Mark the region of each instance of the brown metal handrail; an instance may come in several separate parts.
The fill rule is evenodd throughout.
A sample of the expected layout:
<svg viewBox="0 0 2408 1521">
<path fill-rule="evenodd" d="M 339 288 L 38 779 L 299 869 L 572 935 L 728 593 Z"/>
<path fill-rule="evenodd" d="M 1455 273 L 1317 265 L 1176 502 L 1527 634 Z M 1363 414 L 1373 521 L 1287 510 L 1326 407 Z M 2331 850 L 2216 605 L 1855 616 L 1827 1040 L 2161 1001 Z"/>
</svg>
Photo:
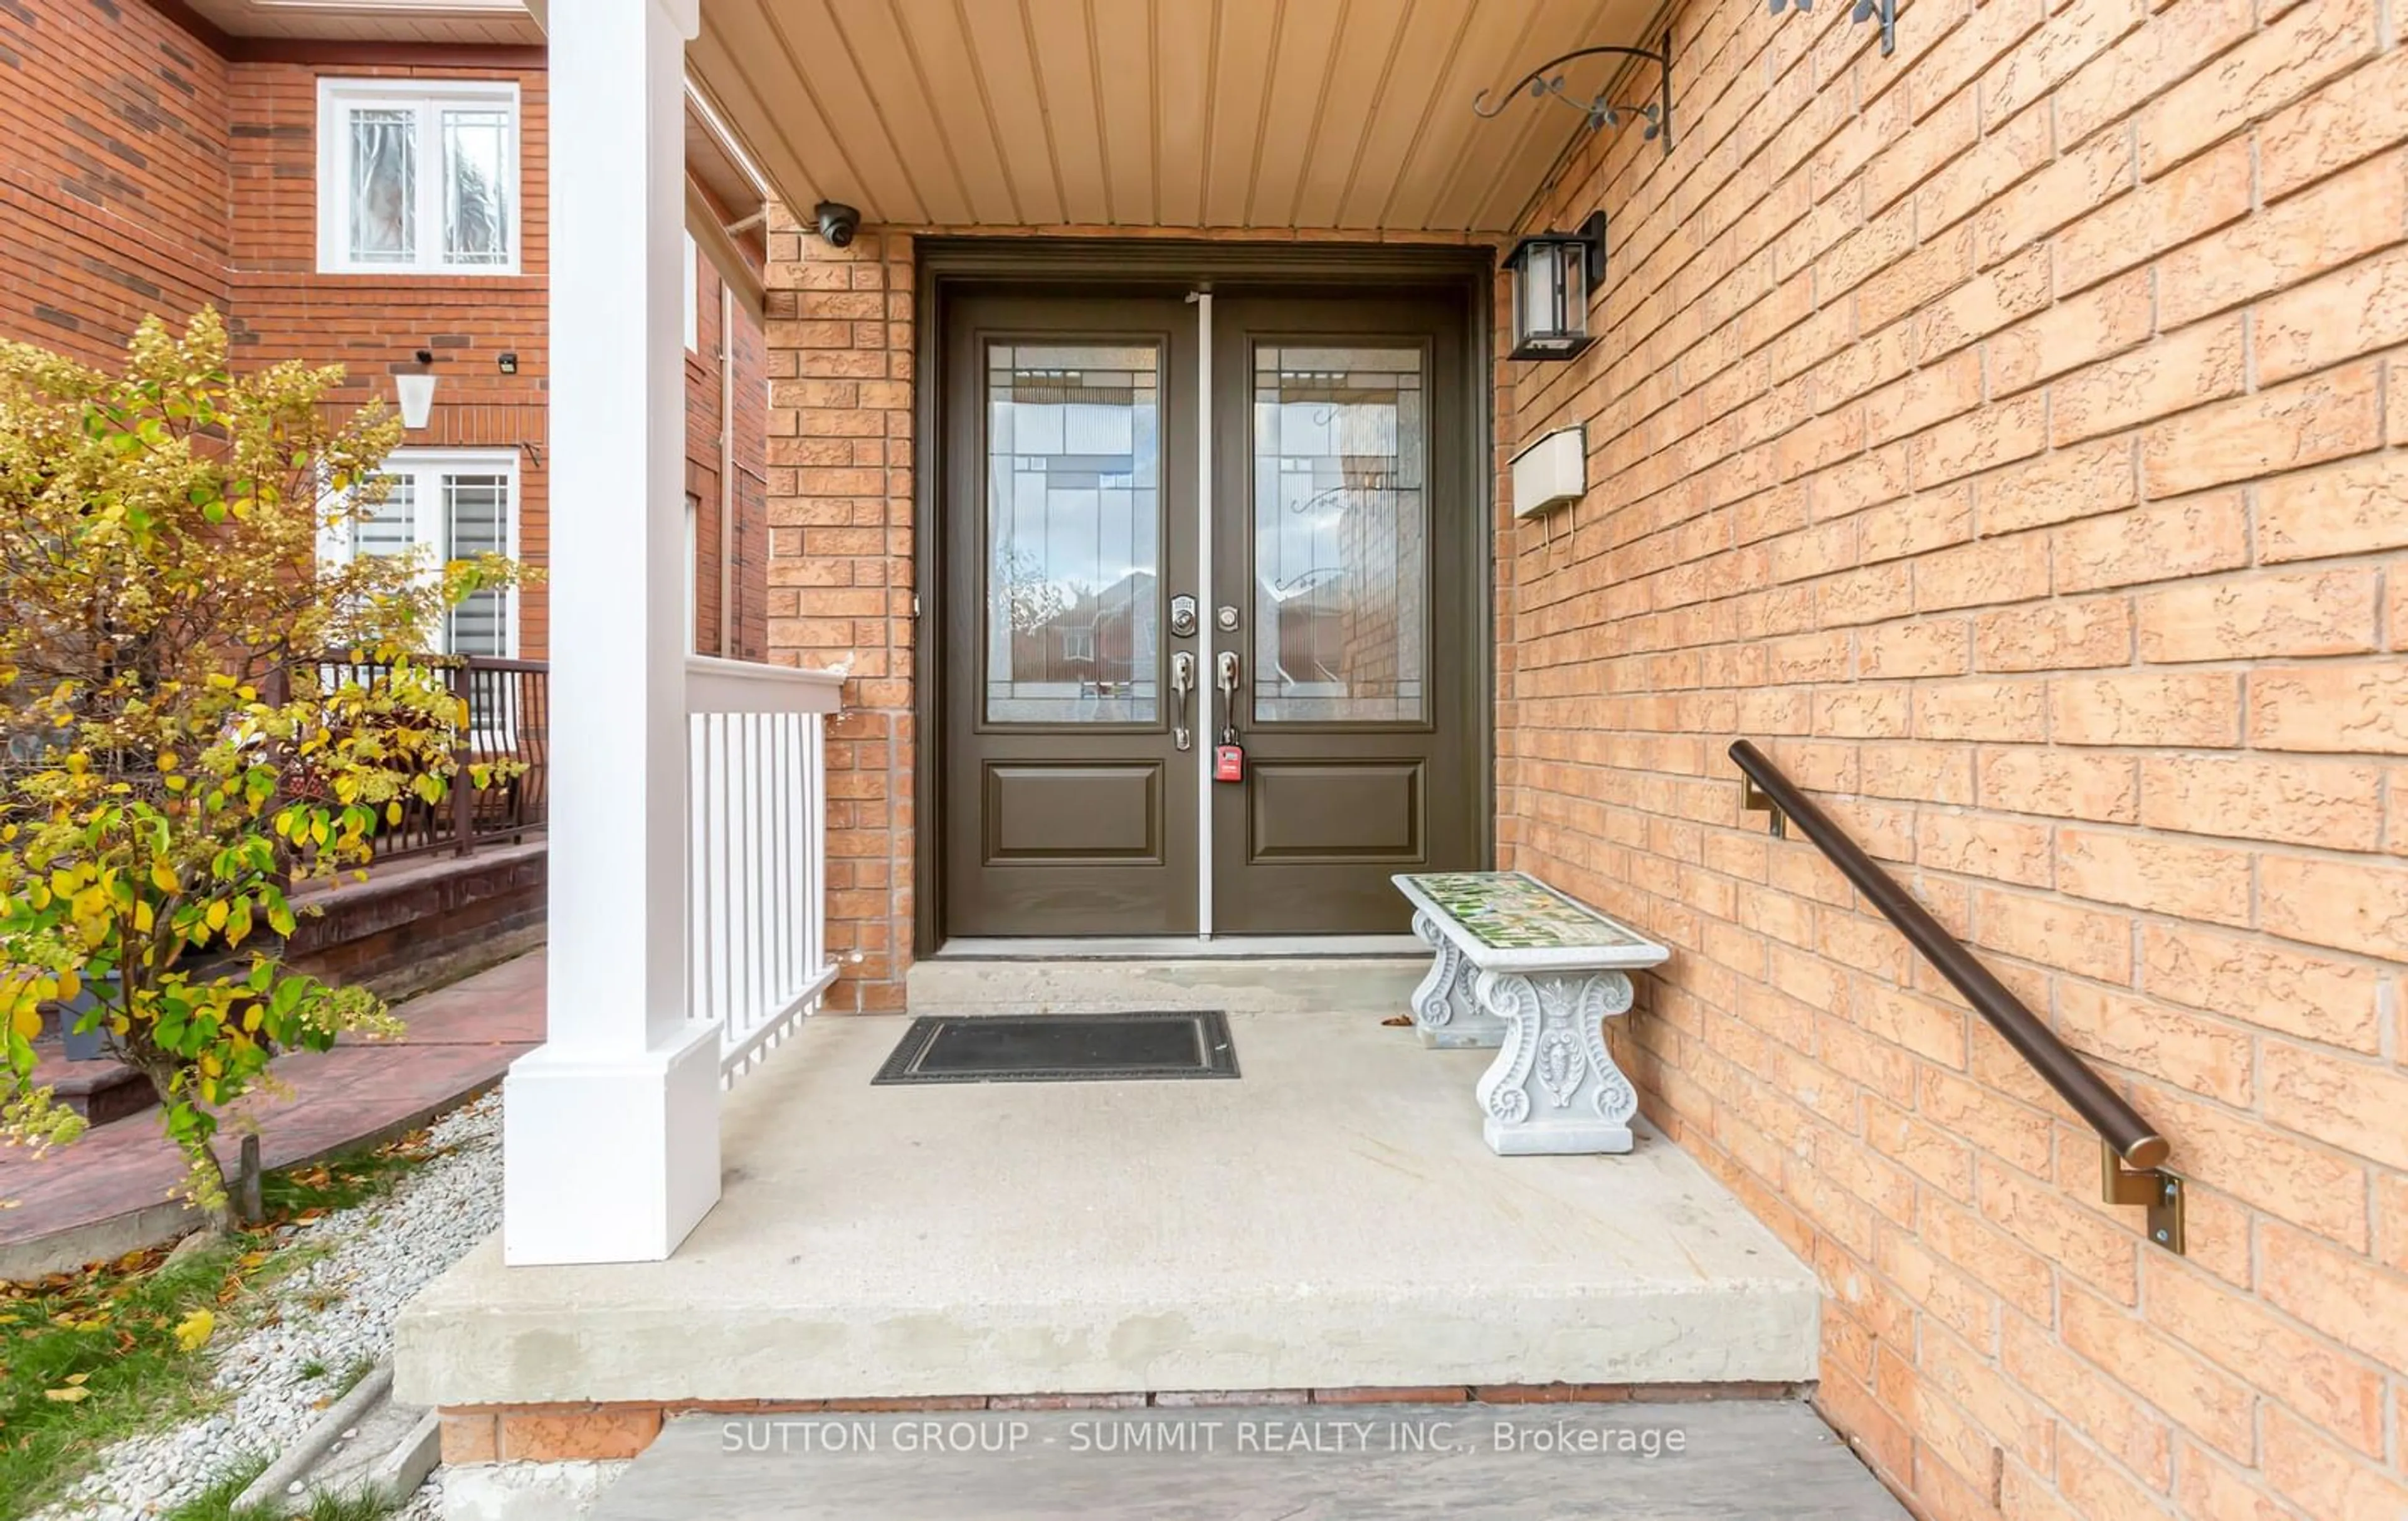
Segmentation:
<svg viewBox="0 0 2408 1521">
<path fill-rule="evenodd" d="M 1728 748 L 1729 756 L 1776 811 L 1797 824 L 1810 840 L 2097 1133 L 2123 1162 L 2140 1169 L 2158 1169 L 2170 1155 L 2170 1143 L 2021 1001 L 1752 743 L 1739 739 Z"/>
<path fill-rule="evenodd" d="M 462 773 L 440 808 L 412 797 L 405 801 L 400 821 L 379 827 L 372 848 L 380 863 L 436 854 L 468 856 L 483 846 L 518 842 L 544 829 L 548 821 L 549 696 L 547 662 L 480 656 L 413 656 L 414 664 L 436 674 L 468 705 L 469 721 L 453 753 Z M 349 653 L 332 653 L 298 664 L 314 672 L 320 684 L 375 681 L 392 668 L 388 662 Z M 467 766 L 485 761 L 507 761 L 516 769 L 485 789 L 474 786 L 465 774 Z"/>
</svg>

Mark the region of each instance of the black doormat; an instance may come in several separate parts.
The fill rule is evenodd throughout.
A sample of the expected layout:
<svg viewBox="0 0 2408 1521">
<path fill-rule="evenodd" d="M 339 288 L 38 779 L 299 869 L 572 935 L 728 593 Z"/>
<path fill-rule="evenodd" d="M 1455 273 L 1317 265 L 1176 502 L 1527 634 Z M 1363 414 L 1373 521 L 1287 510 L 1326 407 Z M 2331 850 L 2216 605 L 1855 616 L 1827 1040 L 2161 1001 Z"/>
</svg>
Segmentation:
<svg viewBox="0 0 2408 1521">
<path fill-rule="evenodd" d="M 1228 1078 L 1240 1076 L 1226 1016 L 1218 1010 L 1056 1014 L 919 1016 L 873 1080 L 874 1084 Z"/>
</svg>

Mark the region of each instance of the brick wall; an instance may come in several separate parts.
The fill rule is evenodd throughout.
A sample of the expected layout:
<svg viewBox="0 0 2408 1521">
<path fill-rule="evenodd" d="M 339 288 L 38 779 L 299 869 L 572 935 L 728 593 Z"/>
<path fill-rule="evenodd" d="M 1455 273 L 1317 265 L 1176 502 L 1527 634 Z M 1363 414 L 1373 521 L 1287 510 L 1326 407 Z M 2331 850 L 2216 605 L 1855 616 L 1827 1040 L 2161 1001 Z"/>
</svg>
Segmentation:
<svg viewBox="0 0 2408 1521">
<path fill-rule="evenodd" d="M 0 0 L 0 333 L 97 363 L 116 358 L 144 313 L 158 309 L 181 314 L 226 298 L 228 160 L 228 68 L 225 62 L 144 5 L 95 0 Z"/>
<path fill-rule="evenodd" d="M 549 561 L 548 471 L 538 460 L 546 438 L 548 218 L 546 81 L 541 71 L 240 63 L 232 65 L 229 315 L 240 356 L 262 364 L 290 358 L 344 366 L 348 380 L 337 398 L 349 407 L 395 395 L 391 375 L 414 366 L 413 353 L 423 347 L 437 354 L 437 393 L 427 427 L 408 435 L 406 448 L 518 449 L 522 558 L 539 567 Z M 316 208 L 318 89 L 320 77 L 513 80 L 521 99 L 520 275 L 468 277 L 319 274 Z M 548 598 L 539 581 L 520 592 L 520 654 L 538 660 L 548 654 Z M 517 374 L 501 375 L 496 360 L 503 352 L 517 354 Z"/>
<path fill-rule="evenodd" d="M 1579 143 L 1530 222 L 1568 226 L 1602 206 L 1613 252 L 1594 351 L 1573 365 L 1506 365 L 1515 441 L 1585 422 L 1596 490 L 1545 524 L 1501 526 L 1500 854 L 1646 926 L 1678 949 L 1628 1027 L 1649 1112 L 1817 1267 L 1828 1290 L 1821 1405 L 1927 1516 L 2372 1517 L 2408 1504 L 2408 1100 L 2400 962 L 2408 956 L 2408 55 L 2376 0 L 1917 0 L 1888 59 L 1840 7 L 1774 20 L 1754 0 L 1719 0 L 1676 12 L 1678 150 L 1608 134 Z M 2137 1212 L 2100 1204 L 2098 1143 L 1806 843 L 1768 839 L 1722 753 L 1752 736 L 2165 1132 L 2192 1184 L 2186 1259 L 2142 1244 Z"/>
<path fill-rule="evenodd" d="M 740 304 L 732 308 L 733 323 L 723 323 L 723 281 L 710 259 L 697 254 L 697 346 L 688 352 L 686 368 L 686 490 L 694 501 L 696 581 L 693 647 L 703 653 L 756 661 L 767 658 L 766 426 L 767 414 L 767 357 L 763 331 Z M 734 439 L 723 440 L 723 350 L 733 356 Z M 734 462 L 734 510 L 723 527 L 723 480 Z M 722 559 L 728 563 L 727 596 L 723 598 Z"/>
<path fill-rule="evenodd" d="M 909 234 L 867 232 L 838 251 L 782 218 L 771 222 L 766 336 L 770 393 L 767 424 L 767 643 L 773 662 L 820 667 L 851 658 L 844 710 L 828 726 L 827 912 L 830 951 L 844 970 L 828 997 L 831 1008 L 898 1009 L 912 941 L 912 585 L 913 581 L 912 238 Z"/>
<path fill-rule="evenodd" d="M 240 365 L 294 359 L 346 367 L 341 405 L 394 398 L 393 377 L 423 347 L 437 354 L 438 391 L 427 428 L 409 435 L 406 447 L 518 450 L 521 557 L 538 568 L 548 562 L 550 510 L 543 450 L 547 422 L 547 132 L 545 75 L 539 70 L 228 62 L 141 0 L 0 0 L 0 252 L 12 276 L 0 285 L 0 334 L 112 366 L 140 318 L 153 311 L 179 323 L 206 303 L 225 313 Z M 320 77 L 513 79 L 521 92 L 520 275 L 473 278 L 317 273 L 316 130 Z M 737 583 L 741 591 L 736 653 L 757 659 L 766 648 L 765 351 L 749 321 L 738 329 Z M 710 598 L 710 648 L 718 627 L 718 388 L 713 348 L 700 355 L 710 381 L 690 386 L 690 405 L 708 408 L 708 421 L 690 428 L 690 476 L 709 481 L 710 533 L 698 556 L 698 592 Z M 520 653 L 531 659 L 548 655 L 548 597 L 540 580 L 520 593 Z M 716 340 L 718 278 L 706 262 L 701 278 L 704 320 Z M 501 353 L 516 354 L 515 375 L 499 372 Z"/>
</svg>

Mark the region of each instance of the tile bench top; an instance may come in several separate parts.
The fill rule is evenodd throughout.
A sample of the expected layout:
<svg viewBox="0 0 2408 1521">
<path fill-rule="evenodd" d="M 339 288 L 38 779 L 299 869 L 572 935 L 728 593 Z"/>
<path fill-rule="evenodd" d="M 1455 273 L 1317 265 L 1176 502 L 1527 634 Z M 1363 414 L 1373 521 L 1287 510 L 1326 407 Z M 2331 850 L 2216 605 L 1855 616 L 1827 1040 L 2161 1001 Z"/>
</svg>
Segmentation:
<svg viewBox="0 0 2408 1521">
<path fill-rule="evenodd" d="M 1501 969 L 1641 967 L 1656 965 L 1669 957 L 1669 949 L 1522 872 L 1399 874 L 1391 880 L 1481 967 Z"/>
</svg>

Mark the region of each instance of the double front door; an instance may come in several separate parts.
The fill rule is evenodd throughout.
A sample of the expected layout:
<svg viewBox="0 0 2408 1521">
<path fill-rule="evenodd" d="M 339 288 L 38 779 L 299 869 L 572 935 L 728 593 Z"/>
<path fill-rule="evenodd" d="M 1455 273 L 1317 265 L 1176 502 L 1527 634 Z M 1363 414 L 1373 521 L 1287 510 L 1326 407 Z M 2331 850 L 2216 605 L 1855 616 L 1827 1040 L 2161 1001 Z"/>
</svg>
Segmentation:
<svg viewBox="0 0 2408 1521">
<path fill-rule="evenodd" d="M 1352 934 L 1403 931 L 1410 917 L 1389 874 L 1479 865 L 1479 674 L 1488 645 L 1480 616 L 1471 361 L 1461 296 L 1321 291 L 1181 294 L 968 294 L 948 303 L 944 336 L 942 752 L 940 925 L 948 937 Z"/>
</svg>

